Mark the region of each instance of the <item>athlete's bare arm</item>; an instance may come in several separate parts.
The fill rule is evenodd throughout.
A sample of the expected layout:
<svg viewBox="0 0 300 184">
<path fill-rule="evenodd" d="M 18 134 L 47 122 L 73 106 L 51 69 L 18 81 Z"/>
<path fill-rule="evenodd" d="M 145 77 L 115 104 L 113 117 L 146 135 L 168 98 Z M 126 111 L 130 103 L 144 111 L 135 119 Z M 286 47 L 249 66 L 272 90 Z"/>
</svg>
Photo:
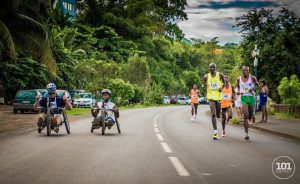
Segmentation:
<svg viewBox="0 0 300 184">
<path fill-rule="evenodd" d="M 234 86 L 232 84 L 231 88 L 232 86 L 232 95 L 233 93 L 232 98 L 233 99 L 235 99 L 236 94 L 235 93 Z"/>
<path fill-rule="evenodd" d="M 251 76 L 253 77 L 253 81 L 255 85 L 255 87 L 260 87 L 259 86 L 259 84 L 255 76 Z M 257 88 L 255 88 L 255 89 L 256 89 Z"/>
<path fill-rule="evenodd" d="M 198 97 L 201 97 L 201 94 L 199 89 L 197 89 L 198 95 Z"/>
<path fill-rule="evenodd" d="M 239 82 L 239 78 L 237 78 L 237 85 L 238 91 L 237 95 L 241 94 L 240 93 L 240 87 Z"/>
<path fill-rule="evenodd" d="M 224 85 L 225 80 L 224 82 L 224 74 L 222 73 L 218 74 L 220 75 L 220 79 Z M 223 88 L 223 84 L 219 90 L 221 92 Z"/>
<path fill-rule="evenodd" d="M 224 82 L 224 74 L 222 73 L 220 73 L 220 78 L 222 82 L 223 84 Z"/>
<path fill-rule="evenodd" d="M 205 88 L 207 85 L 207 77 L 209 76 L 205 75 L 203 78 L 203 83 Z"/>
</svg>

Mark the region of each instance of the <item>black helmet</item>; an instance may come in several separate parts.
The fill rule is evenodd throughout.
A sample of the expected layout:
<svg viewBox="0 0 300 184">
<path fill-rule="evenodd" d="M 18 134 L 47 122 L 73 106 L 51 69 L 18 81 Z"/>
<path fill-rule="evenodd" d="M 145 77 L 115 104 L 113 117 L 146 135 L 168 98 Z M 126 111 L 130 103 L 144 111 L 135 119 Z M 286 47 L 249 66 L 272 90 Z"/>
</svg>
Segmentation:
<svg viewBox="0 0 300 184">
<path fill-rule="evenodd" d="M 108 93 L 107 94 L 111 95 L 111 91 L 108 89 L 103 89 L 101 92 L 102 96 L 104 93 Z"/>
</svg>

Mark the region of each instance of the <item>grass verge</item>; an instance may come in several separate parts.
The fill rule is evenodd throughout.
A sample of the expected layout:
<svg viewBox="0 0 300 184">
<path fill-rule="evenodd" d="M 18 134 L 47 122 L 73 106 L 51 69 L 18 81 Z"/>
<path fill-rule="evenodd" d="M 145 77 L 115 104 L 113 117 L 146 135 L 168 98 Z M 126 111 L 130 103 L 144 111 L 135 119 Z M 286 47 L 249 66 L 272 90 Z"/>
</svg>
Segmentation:
<svg viewBox="0 0 300 184">
<path fill-rule="evenodd" d="M 293 119 L 297 119 L 300 118 L 295 115 L 296 114 L 290 113 L 275 113 L 275 118 L 280 119 L 288 120 Z"/>
</svg>

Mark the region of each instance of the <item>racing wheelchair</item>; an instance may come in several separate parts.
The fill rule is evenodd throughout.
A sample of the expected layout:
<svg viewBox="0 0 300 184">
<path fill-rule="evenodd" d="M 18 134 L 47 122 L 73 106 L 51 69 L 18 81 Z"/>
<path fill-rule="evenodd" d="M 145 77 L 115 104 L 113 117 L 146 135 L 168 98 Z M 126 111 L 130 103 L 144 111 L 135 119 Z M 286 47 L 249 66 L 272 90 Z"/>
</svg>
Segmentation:
<svg viewBox="0 0 300 184">
<path fill-rule="evenodd" d="M 109 109 L 104 107 L 105 108 L 92 108 L 91 111 L 94 118 L 93 123 L 92 121 L 91 133 L 95 132 L 94 131 L 94 129 L 102 129 L 102 135 L 105 135 L 106 126 L 107 128 L 108 126 L 110 130 L 110 127 L 113 126 L 112 122 L 113 120 L 111 116 L 109 115 L 113 115 L 115 120 L 115 123 L 117 127 L 118 133 L 121 134 L 121 132 L 120 125 L 118 120 L 119 116 L 119 112 L 115 112 L 113 109 Z M 99 113 L 99 117 L 98 115 Z"/>
</svg>

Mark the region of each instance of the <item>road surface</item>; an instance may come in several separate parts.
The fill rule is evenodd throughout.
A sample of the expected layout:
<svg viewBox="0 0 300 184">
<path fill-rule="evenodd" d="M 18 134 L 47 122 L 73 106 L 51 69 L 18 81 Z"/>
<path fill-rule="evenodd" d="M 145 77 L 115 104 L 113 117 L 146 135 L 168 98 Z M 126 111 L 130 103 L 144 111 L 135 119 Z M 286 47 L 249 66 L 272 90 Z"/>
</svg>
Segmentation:
<svg viewBox="0 0 300 184">
<path fill-rule="evenodd" d="M 212 127 L 210 118 L 207 114 L 208 106 L 202 104 L 199 108 L 198 118 L 194 121 L 190 121 L 190 106 L 164 107 L 141 109 L 122 110 L 120 119 L 122 134 L 117 134 L 116 126 L 107 131 L 107 135 L 102 136 L 99 128 L 92 134 L 90 130 L 92 117 L 78 120 L 71 123 L 72 134 L 67 135 L 63 126 L 58 134 L 47 137 L 44 130 L 43 134 L 38 134 L 36 131 L 13 135 L 0 135 L 0 184 L 28 183 L 33 184 L 39 183 L 44 184 L 82 184 L 86 183 L 135 184 L 152 184 L 219 183 L 257 183 L 300 183 L 299 168 L 289 180 L 279 180 L 273 175 L 271 167 L 274 159 L 279 156 L 285 155 L 290 157 L 294 160 L 296 167 L 300 168 L 300 143 L 256 131 L 250 130 L 250 142 L 243 141 L 244 135 L 243 128 L 239 126 L 229 125 L 226 132 L 228 136 L 216 141 L 212 140 Z M 220 121 L 217 128 L 221 130 Z"/>
</svg>

